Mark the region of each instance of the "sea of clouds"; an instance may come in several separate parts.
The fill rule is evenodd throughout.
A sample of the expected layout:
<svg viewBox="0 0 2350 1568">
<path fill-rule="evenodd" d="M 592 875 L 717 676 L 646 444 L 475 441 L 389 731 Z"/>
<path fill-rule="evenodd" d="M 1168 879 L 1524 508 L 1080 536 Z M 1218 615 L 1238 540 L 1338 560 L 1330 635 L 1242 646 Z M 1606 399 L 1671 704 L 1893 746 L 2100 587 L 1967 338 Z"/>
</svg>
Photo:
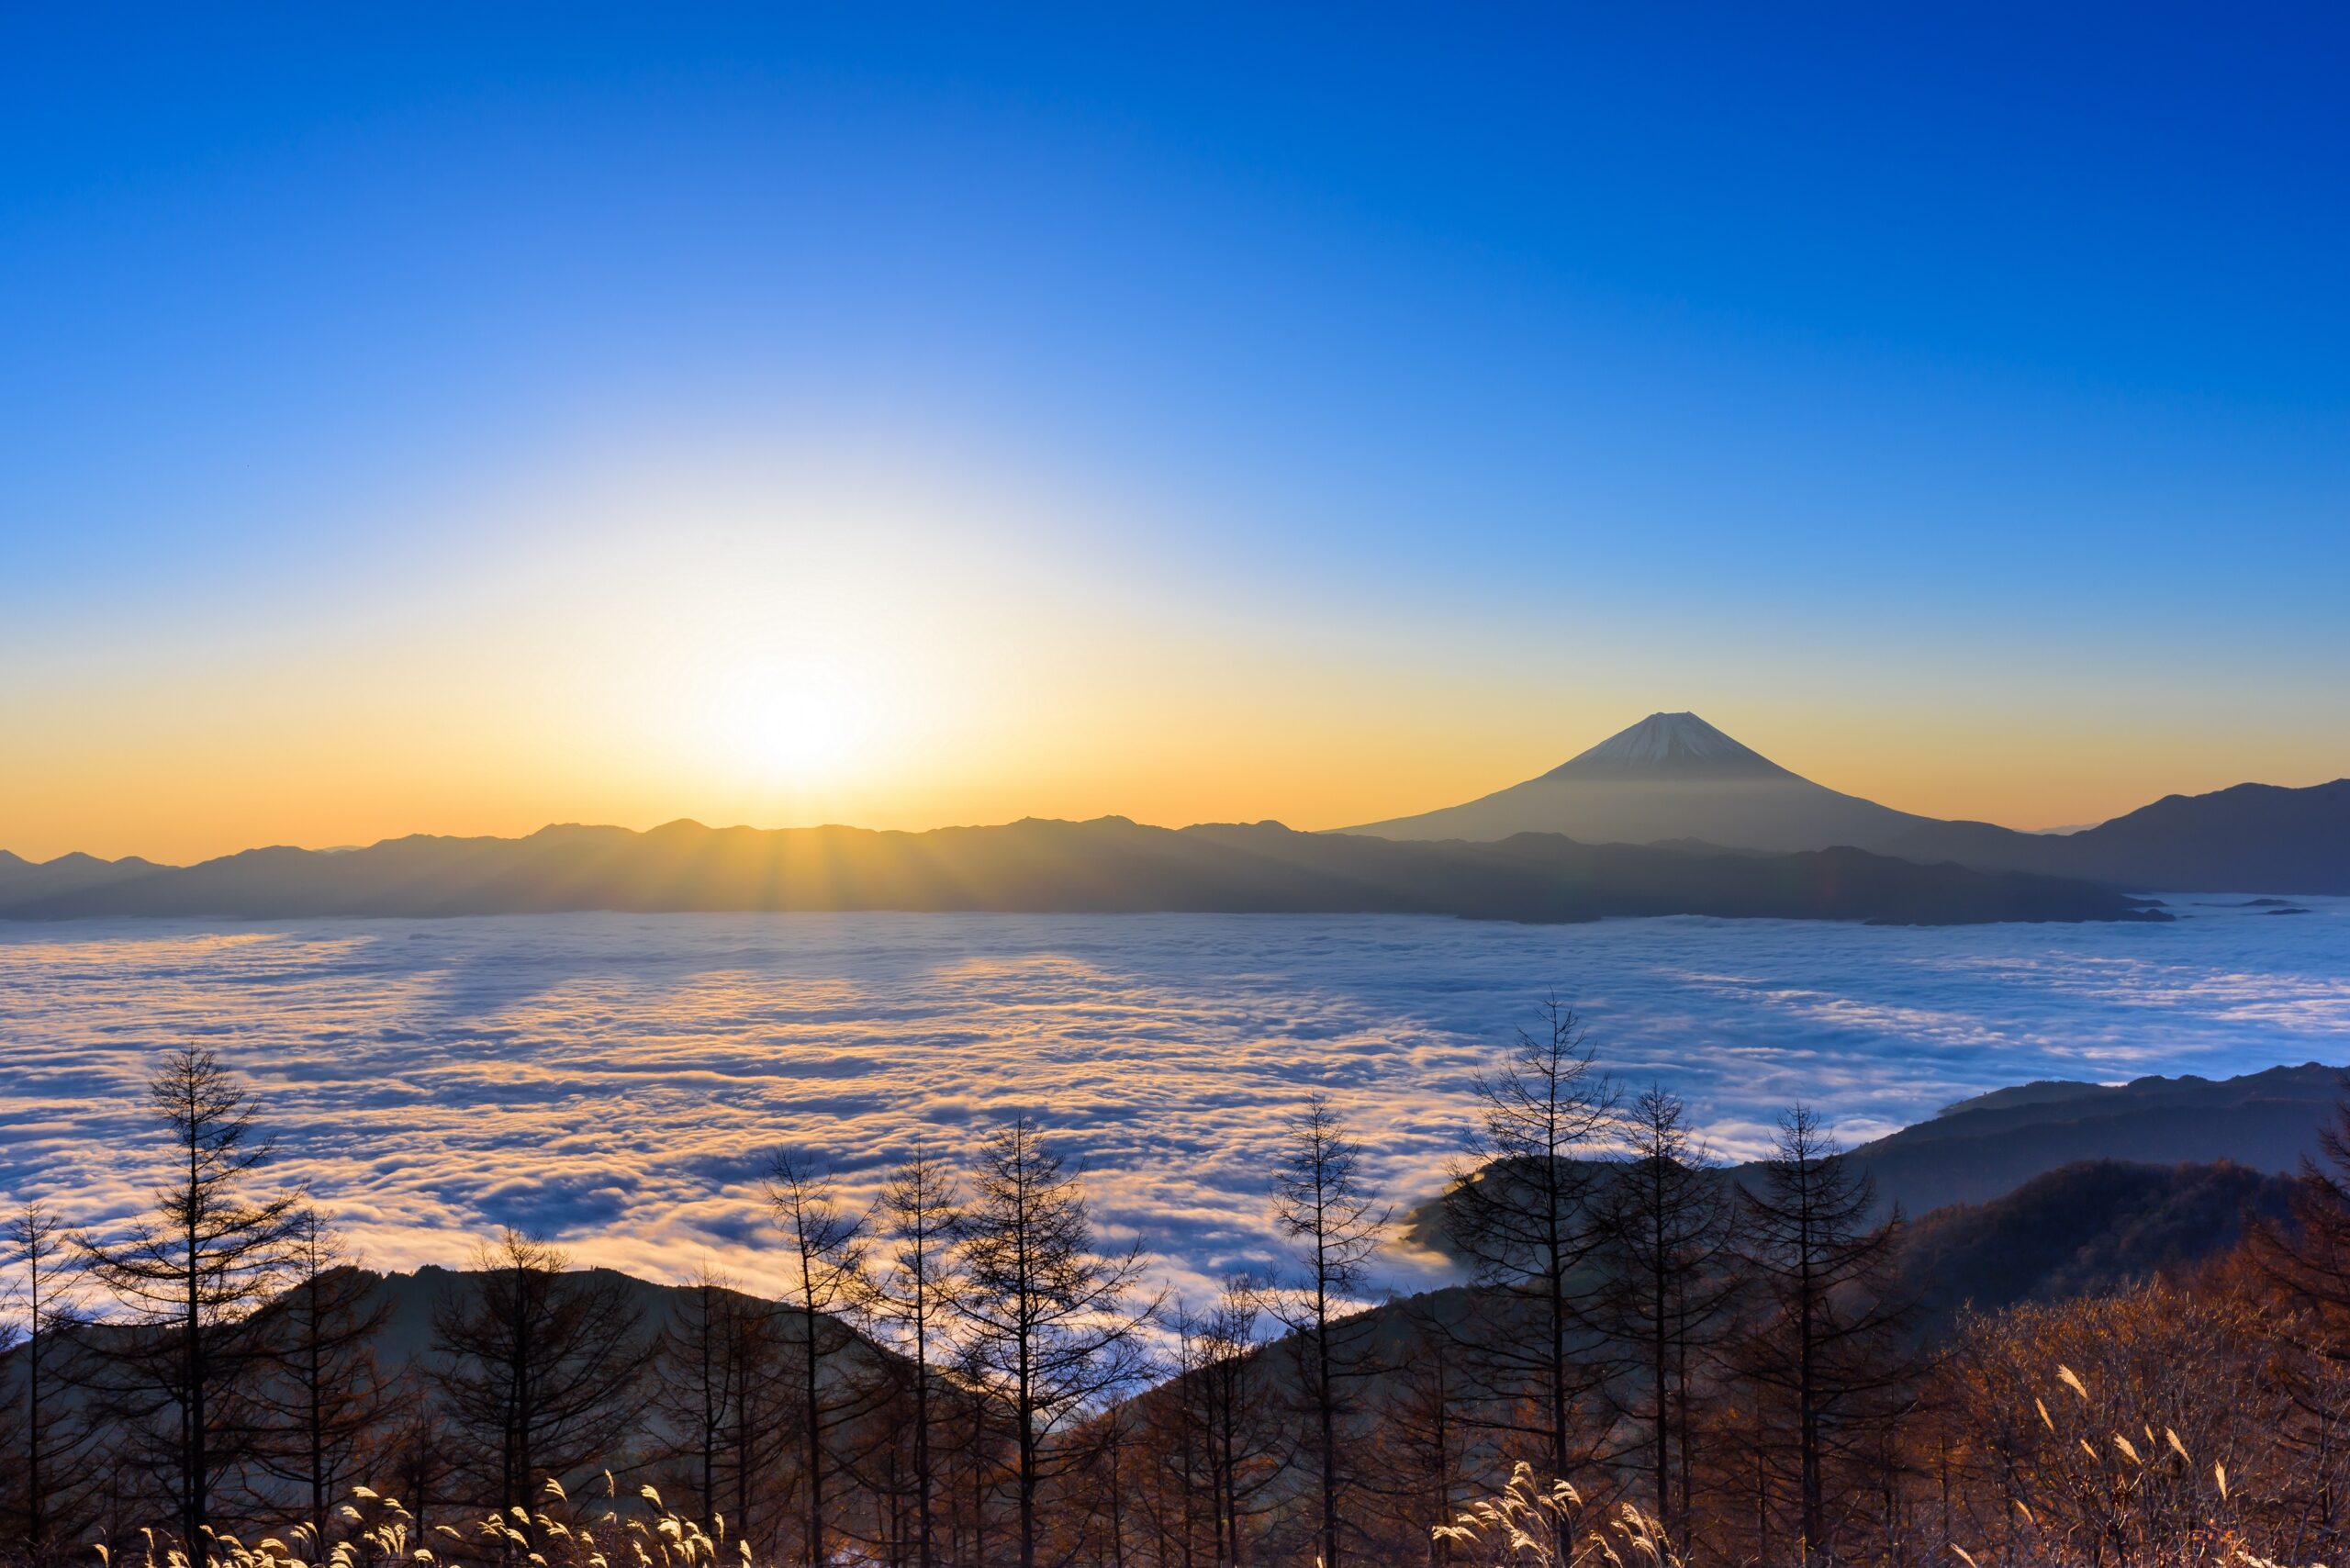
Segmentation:
<svg viewBox="0 0 2350 1568">
<path fill-rule="evenodd" d="M 2046 1077 L 2112 1081 L 2153 1072 L 2221 1076 L 2282 1063 L 2350 1061 L 2350 901 L 2301 901 L 2311 913 L 2287 916 L 2227 900 L 2174 900 L 2178 924 L 1910 929 L 1683 918 L 1539 927 L 1389 916 L 586 915 L 420 921 L 0 923 L 0 1196 L 48 1198 L 77 1222 L 105 1228 L 138 1209 L 161 1157 L 142 1085 L 163 1048 L 205 1043 L 251 1081 L 279 1145 L 276 1178 L 308 1184 L 374 1265 L 464 1261 L 475 1241 L 506 1224 L 567 1241 L 579 1258 L 677 1279 L 711 1260 L 752 1284 L 777 1278 L 759 1181 L 779 1145 L 817 1153 L 858 1193 L 917 1139 L 955 1154 L 1019 1111 L 1035 1114 L 1085 1175 L 1098 1222 L 1160 1257 L 1158 1279 L 1198 1298 L 1225 1273 L 1271 1269 L 1282 1255 L 1265 1212 L 1281 1121 L 1319 1088 L 1362 1137 L 1377 1181 L 1402 1205 L 1429 1195 L 1460 1156 L 1474 1114 L 1472 1085 L 1552 990 L 1587 1016 L 1606 1069 L 1635 1087 L 1660 1081 L 1684 1093 L 1722 1155 L 1758 1153 L 1780 1108 L 1807 1100 L 1856 1143 L 1989 1088 Z M 1400 1287 L 1431 1277 L 1434 1260 L 1393 1254 L 1385 1278 Z"/>
</svg>

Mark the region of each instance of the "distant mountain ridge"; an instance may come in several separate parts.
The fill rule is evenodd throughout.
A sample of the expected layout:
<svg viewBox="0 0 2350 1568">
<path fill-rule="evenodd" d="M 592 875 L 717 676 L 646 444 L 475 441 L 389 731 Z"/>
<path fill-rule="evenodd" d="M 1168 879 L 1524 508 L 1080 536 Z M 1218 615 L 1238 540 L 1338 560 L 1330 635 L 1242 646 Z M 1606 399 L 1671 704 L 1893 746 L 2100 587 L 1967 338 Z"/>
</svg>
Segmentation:
<svg viewBox="0 0 2350 1568">
<path fill-rule="evenodd" d="M 129 880 L 170 868 L 134 856 L 110 861 L 77 852 L 65 854 L 45 862 L 32 862 L 6 850 L 0 850 L 0 906 L 44 896 Z"/>
<path fill-rule="evenodd" d="M 1879 894 L 1900 879 L 1873 860 L 2094 883 L 2137 893 L 2350 894 L 2350 778 L 2301 789 L 2247 783 L 2200 796 L 2172 796 L 2099 825 L 2068 833 L 2022 833 L 1983 823 L 1938 821 L 1841 793 L 1794 774 L 1690 712 L 1655 713 L 1539 777 L 1462 805 L 1310 837 L 1358 846 L 1327 852 L 1288 846 L 1263 866 L 1267 825 L 1147 829 L 1120 818 L 879 834 L 841 826 L 776 831 L 832 846 L 813 868 L 816 887 L 836 872 L 845 904 L 800 905 L 811 868 L 761 893 L 729 884 L 721 907 L 1190 909 L 1334 912 L 1386 909 L 1539 919 L 1590 918 L 1670 904 L 1669 913 L 1835 907 L 1834 918 L 1915 918 L 1881 901 L 1789 897 L 1785 867 L 1775 903 L 1751 872 L 1711 871 L 1711 892 L 1700 892 L 1692 873 L 1598 853 L 1635 846 L 1707 862 L 1855 850 Z M 629 838 L 717 833 L 715 858 L 667 868 L 690 908 L 697 877 L 732 877 L 744 829 L 711 830 L 687 822 L 633 836 L 621 828 L 553 826 L 523 841 L 415 837 L 332 852 L 272 847 L 181 868 L 72 854 L 38 865 L 0 849 L 0 915 L 338 910 L 370 913 L 494 898 L 464 879 L 500 879 L 487 845 L 521 844 L 538 883 L 505 888 L 524 907 L 670 907 L 657 885 L 629 887 L 626 903 L 565 904 L 564 897 L 621 898 L 619 891 L 588 892 Z M 1366 841 L 1453 846 L 1430 860 L 1382 858 Z M 1906 879 L 1912 912 L 1931 907 L 1920 890 L 1964 885 L 1947 877 Z M 974 902 L 970 856 L 1009 891 Z M 2087 909 L 2074 894 L 2052 901 L 2044 889 L 2012 908 Z M 1534 886 L 1547 874 L 1564 876 L 1594 897 Z M 2104 914 L 1971 914 L 1962 918 L 2099 918 Z M 1951 908 L 1992 909 L 1978 886 Z M 328 856 L 354 862 L 337 873 L 320 869 Z M 377 874 L 388 857 L 403 861 L 400 872 Z"/>
<path fill-rule="evenodd" d="M 831 827 L 789 830 L 714 829 L 686 821 L 642 833 L 616 827 L 558 826 L 520 839 L 408 837 L 331 854 L 281 846 L 10 900 L 0 894 L 0 917 L 30 919 L 110 915 L 266 918 L 464 915 L 599 911 L 911 911 L 1100 913 L 1416 913 L 1542 923 L 1667 914 L 1831 919 L 1923 924 L 2169 918 L 2103 888 L 2056 879 L 1920 866 L 1851 849 L 1783 856 L 1578 843 L 1554 834 L 1523 834 L 1497 844 L 1418 844 L 1292 831 L 1277 823 L 1209 824 L 1172 831 L 1107 817 L 1086 823 L 1036 821 L 911 834 Z"/>
<path fill-rule="evenodd" d="M 2083 878 L 2119 886 L 2171 891 L 2306 894 L 2350 894 L 2350 778 L 2300 789 L 2246 783 L 2200 796 L 2173 795 L 2098 826 L 2067 834 L 2025 834 L 1982 823 L 1930 823 L 1870 846 L 1921 864 L 1945 860 L 1985 869 L 2020 870 Z"/>
</svg>

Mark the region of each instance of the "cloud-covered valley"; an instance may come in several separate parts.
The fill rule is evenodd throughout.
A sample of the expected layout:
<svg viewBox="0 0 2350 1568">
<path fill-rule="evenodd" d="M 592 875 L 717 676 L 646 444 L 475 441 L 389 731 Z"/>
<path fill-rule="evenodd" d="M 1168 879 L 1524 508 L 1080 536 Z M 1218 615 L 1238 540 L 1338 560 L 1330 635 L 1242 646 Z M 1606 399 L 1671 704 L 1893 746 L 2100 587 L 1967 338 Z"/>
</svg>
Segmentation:
<svg viewBox="0 0 2350 1568">
<path fill-rule="evenodd" d="M 105 1226 L 137 1207 L 158 1153 L 142 1083 L 162 1048 L 207 1043 L 253 1082 L 280 1148 L 279 1178 L 308 1183 L 374 1264 L 462 1261 L 476 1238 L 504 1224 L 565 1239 L 581 1257 L 674 1278 L 711 1259 L 752 1282 L 769 1271 L 759 1175 L 784 1143 L 820 1154 L 860 1191 L 916 1138 L 960 1151 L 1014 1112 L 1034 1112 L 1086 1171 L 1098 1220 L 1165 1258 L 1161 1278 L 1196 1294 L 1225 1272 L 1265 1270 L 1280 1254 L 1263 1211 L 1281 1118 L 1316 1087 L 1337 1099 L 1399 1204 L 1427 1195 L 1459 1155 L 1473 1114 L 1472 1082 L 1552 990 L 1584 1012 L 1610 1071 L 1680 1089 L 1726 1155 L 1757 1151 L 1779 1106 L 1807 1099 L 1857 1142 L 1983 1089 L 2044 1077 L 2120 1080 L 2149 1072 L 2224 1074 L 2287 1062 L 2350 1059 L 2350 903 L 2282 919 L 2221 901 L 2179 901 L 2177 924 L 1900 928 L 1675 919 L 1533 928 L 1420 918 L 621 915 L 265 924 L 90 922 L 0 929 L 0 1192 L 48 1197 L 77 1221 Z M 1395 1258 L 1390 1281 L 1408 1284 L 1421 1266 Z"/>
</svg>

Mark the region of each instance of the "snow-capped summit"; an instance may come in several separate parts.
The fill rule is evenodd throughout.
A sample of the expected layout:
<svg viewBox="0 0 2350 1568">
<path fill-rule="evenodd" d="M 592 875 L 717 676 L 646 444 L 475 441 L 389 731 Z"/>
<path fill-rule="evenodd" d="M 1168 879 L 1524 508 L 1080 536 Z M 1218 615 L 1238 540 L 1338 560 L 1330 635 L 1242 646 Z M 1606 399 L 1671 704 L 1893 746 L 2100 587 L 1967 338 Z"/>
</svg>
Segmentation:
<svg viewBox="0 0 2350 1568">
<path fill-rule="evenodd" d="M 1878 846 L 1930 821 L 1817 785 L 1768 759 L 1689 711 L 1655 713 L 1538 778 L 1459 806 L 1346 831 L 1396 839 L 1494 841 L 1522 833 L 1556 833 L 1587 842 L 1653 843 L 1694 839 L 1726 847 L 1776 851 Z"/>
<path fill-rule="evenodd" d="M 1794 777 L 1783 768 L 1691 712 L 1657 712 L 1589 749 L 1543 777 L 1550 778 L 1618 778 L 1642 776 L 1713 777 Z"/>
</svg>

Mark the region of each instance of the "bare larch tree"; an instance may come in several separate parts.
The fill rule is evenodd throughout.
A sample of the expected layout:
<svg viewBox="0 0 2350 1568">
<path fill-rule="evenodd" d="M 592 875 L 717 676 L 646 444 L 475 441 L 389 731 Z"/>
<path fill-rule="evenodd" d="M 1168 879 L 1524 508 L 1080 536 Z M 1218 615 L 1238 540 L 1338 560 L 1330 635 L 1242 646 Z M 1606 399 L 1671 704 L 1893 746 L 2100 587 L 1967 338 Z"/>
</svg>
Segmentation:
<svg viewBox="0 0 2350 1568">
<path fill-rule="evenodd" d="M 271 1364 L 257 1387 L 256 1402 L 269 1428 L 254 1457 L 264 1474 L 296 1485 L 302 1498 L 311 1553 L 322 1559 L 330 1551 L 333 1505 L 361 1474 L 365 1446 L 386 1407 L 389 1381 L 375 1361 L 375 1341 L 390 1315 L 391 1301 L 378 1290 L 378 1281 L 344 1256 L 338 1238 L 315 1206 L 306 1204 L 295 1214 L 289 1242 L 291 1282 L 264 1313 Z"/>
<path fill-rule="evenodd" d="M 1801 1562 L 1828 1561 L 1833 1547 L 1828 1510 L 1826 1461 L 1862 1433 L 1868 1417 L 1880 1413 L 1877 1396 L 1897 1386 L 1913 1372 L 1899 1338 L 1910 1315 L 1888 1282 L 1902 1221 L 1897 1212 L 1879 1221 L 1874 1186 L 1865 1170 L 1849 1161 L 1809 1108 L 1798 1104 L 1781 1116 L 1774 1149 L 1744 1195 L 1740 1249 L 1766 1301 L 1739 1355 L 1740 1373 L 1759 1390 L 1774 1392 L 1792 1403 Z"/>
<path fill-rule="evenodd" d="M 770 1207 L 782 1232 L 789 1294 L 787 1343 L 799 1389 L 802 1439 L 804 1552 L 807 1562 L 828 1562 L 825 1486 L 835 1462 L 832 1435 L 856 1417 L 865 1401 L 850 1359 L 865 1347 L 839 1315 L 860 1306 L 867 1295 L 866 1272 L 866 1215 L 844 1207 L 832 1185 L 807 1156 L 788 1150 L 776 1154 L 766 1186 Z"/>
<path fill-rule="evenodd" d="M 879 1200 L 878 1222 L 883 1249 L 871 1280 L 872 1314 L 893 1332 L 903 1352 L 911 1410 L 915 1568 L 933 1568 L 935 1534 L 933 1511 L 937 1490 L 937 1468 L 933 1453 L 934 1406 L 940 1364 L 953 1360 L 946 1328 L 965 1285 L 957 1246 L 964 1222 L 959 1186 L 949 1168 L 927 1148 L 918 1147 L 890 1174 Z"/>
<path fill-rule="evenodd" d="M 1384 1238 L 1391 1213 L 1369 1190 L 1360 1147 L 1348 1134 L 1325 1095 L 1317 1092 L 1283 1126 L 1283 1153 L 1273 1175 L 1272 1215 L 1279 1233 L 1291 1243 L 1298 1271 L 1294 1282 L 1271 1296 L 1296 1348 L 1305 1412 L 1312 1423 L 1305 1445 L 1318 1467 L 1320 1552 L 1325 1568 L 1339 1568 L 1343 1557 L 1342 1500 L 1349 1484 L 1343 1472 L 1338 1426 L 1350 1403 L 1344 1385 L 1374 1374 L 1350 1343 L 1358 1335 L 1342 1330 L 1339 1320 L 1353 1314 L 1365 1283 L 1365 1267 Z"/>
<path fill-rule="evenodd" d="M 1438 1320 L 1441 1305 L 1425 1298 L 1400 1312 L 1409 1333 L 1409 1345 L 1389 1384 L 1381 1433 L 1385 1480 L 1380 1489 L 1398 1526 L 1395 1537 L 1425 1542 L 1429 1568 L 1443 1568 L 1455 1561 L 1457 1543 L 1433 1528 L 1451 1523 L 1468 1496 L 1478 1456 L 1472 1451 L 1473 1432 L 1462 1417 L 1474 1396 L 1456 1325 Z"/>
<path fill-rule="evenodd" d="M 432 1372 L 449 1424 L 459 1439 L 453 1455 L 475 1481 L 476 1502 L 502 1510 L 533 1506 L 544 1479 L 603 1468 L 633 1430 L 643 1407 L 640 1373 L 650 1345 L 629 1281 L 616 1274 L 573 1271 L 563 1249 L 508 1229 L 498 1242 L 479 1248 L 472 1272 L 432 1305 Z"/>
<path fill-rule="evenodd" d="M 1254 1282 L 1227 1279 L 1213 1306 L 1197 1324 L 1197 1367 L 1190 1379 L 1206 1440 L 1212 1508 L 1215 1523 L 1215 1562 L 1225 1568 L 1241 1561 L 1244 1518 L 1259 1507 L 1259 1499 L 1274 1480 L 1278 1440 L 1267 1386 L 1256 1356 L 1263 1293 Z"/>
<path fill-rule="evenodd" d="M 991 1135 L 980 1153 L 965 1234 L 968 1287 L 957 1305 L 977 1365 L 994 1386 L 1013 1428 L 1020 1568 L 1035 1568 L 1040 1533 L 1037 1502 L 1040 1484 L 1082 1456 L 1056 1453 L 1050 1441 L 1067 1420 L 1137 1381 L 1145 1363 L 1142 1331 L 1158 1303 L 1136 1305 L 1134 1294 L 1145 1264 L 1138 1248 L 1109 1257 L 1097 1250 L 1079 1179 L 1044 1142 L 1035 1124 L 1024 1115 Z"/>
<path fill-rule="evenodd" d="M 1609 1177 L 1601 1204 L 1601 1242 L 1596 1260 L 1603 1281 L 1595 1309 L 1601 1327 L 1629 1365 L 1618 1412 L 1646 1431 L 1651 1501 L 1656 1519 L 1684 1551 L 1693 1473 L 1694 1396 L 1704 1369 L 1696 1363 L 1714 1350 L 1729 1331 L 1746 1277 L 1733 1246 L 1740 1209 L 1738 1191 L 1687 1127 L 1684 1102 L 1669 1092 L 1654 1086 L 1634 1099 L 1622 1121 L 1629 1156 Z"/>
<path fill-rule="evenodd" d="M 1584 1265 L 1602 1240 L 1592 1199 L 1605 1173 L 1595 1160 L 1615 1124 L 1617 1092 L 1597 1070 L 1587 1029 L 1574 1012 L 1553 996 L 1544 1002 L 1540 1029 L 1523 1032 L 1497 1070 L 1476 1079 L 1480 1119 L 1472 1136 L 1471 1162 L 1446 1195 L 1444 1222 L 1457 1251 L 1496 1305 L 1477 1327 L 1475 1347 L 1501 1391 L 1526 1394 L 1537 1412 L 1549 1481 L 1569 1480 L 1585 1455 L 1578 1442 L 1578 1404 L 1597 1386 L 1597 1378 L 1574 1352 L 1589 1278 Z M 1565 1557 L 1568 1523 L 1561 1515 L 1552 1549 Z"/>
<path fill-rule="evenodd" d="M 688 1494 L 705 1533 L 723 1544 L 729 1514 L 736 1540 L 749 1539 L 755 1478 L 771 1455 L 775 1384 L 778 1382 L 777 1314 L 774 1305 L 744 1294 L 729 1277 L 707 1263 L 677 1292 L 675 1305 L 655 1341 L 653 1402 L 674 1435 L 673 1458 L 682 1462 Z"/>
<path fill-rule="evenodd" d="M 17 1396 L 14 1448 L 19 1473 L 14 1478 L 8 1531 L 26 1562 L 48 1562 L 66 1534 L 83 1520 L 76 1500 L 88 1489 L 79 1463 L 96 1434 L 84 1413 L 61 1397 L 61 1361 L 73 1347 L 83 1320 L 73 1288 L 74 1276 L 63 1267 L 70 1251 L 62 1217 L 37 1199 L 25 1204 L 8 1221 L 4 1233 L 17 1295 L 22 1305 L 22 1335 L 15 1346 L 6 1348 Z"/>
<path fill-rule="evenodd" d="M 169 1053 L 149 1085 L 150 1108 L 169 1135 L 168 1174 L 153 1194 L 152 1210 L 119 1238 L 81 1236 L 75 1243 L 90 1273 L 112 1294 L 138 1332 L 107 1336 L 109 1411 L 134 1420 L 151 1414 L 167 1416 L 162 1439 L 180 1534 L 193 1559 L 206 1553 L 219 1482 L 250 1453 L 254 1428 L 248 1400 L 252 1377 L 269 1349 L 252 1318 L 287 1278 L 302 1199 L 291 1191 L 254 1202 L 245 1191 L 273 1153 L 272 1140 L 255 1136 L 256 1106 L 245 1089 L 209 1048 L 185 1047 Z"/>
</svg>

